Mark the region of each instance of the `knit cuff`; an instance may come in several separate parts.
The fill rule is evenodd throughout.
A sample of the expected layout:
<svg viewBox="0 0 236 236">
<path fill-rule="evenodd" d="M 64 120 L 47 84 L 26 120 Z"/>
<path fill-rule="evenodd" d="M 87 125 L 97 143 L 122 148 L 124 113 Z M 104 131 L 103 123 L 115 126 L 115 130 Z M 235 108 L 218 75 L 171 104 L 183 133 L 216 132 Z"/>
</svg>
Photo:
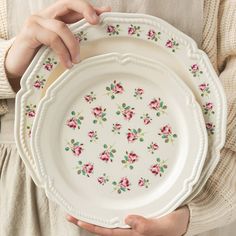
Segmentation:
<svg viewBox="0 0 236 236">
<path fill-rule="evenodd" d="M 0 43 L 0 99 L 14 98 L 15 97 L 15 93 L 10 84 L 7 78 L 5 67 L 5 59 L 8 51 L 13 43 L 14 39 L 10 39 L 12 40 L 1 40 Z"/>
<path fill-rule="evenodd" d="M 235 203 L 236 199 L 234 191 L 235 191 L 234 186 L 233 186 L 236 180 L 236 176 L 233 174 L 236 170 L 236 153 L 235 153 L 228 149 L 223 149 L 221 153 L 221 159 L 214 173 L 210 178 L 207 183 L 197 197 L 191 201 L 188 205 L 190 212 L 190 219 L 188 228 L 187 232 L 184 236 L 191 236 L 199 234 L 228 224 L 234 220 L 235 216 L 236 215 L 231 212 L 235 211 Z"/>
</svg>

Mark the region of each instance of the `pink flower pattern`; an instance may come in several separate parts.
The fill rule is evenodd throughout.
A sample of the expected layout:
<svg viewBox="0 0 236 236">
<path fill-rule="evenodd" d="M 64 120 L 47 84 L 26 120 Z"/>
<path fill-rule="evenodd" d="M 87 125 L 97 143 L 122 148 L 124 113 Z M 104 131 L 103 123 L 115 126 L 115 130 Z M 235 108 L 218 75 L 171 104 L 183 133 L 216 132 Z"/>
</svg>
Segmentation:
<svg viewBox="0 0 236 236">
<path fill-rule="evenodd" d="M 134 97 L 138 99 L 143 99 L 144 89 L 140 88 L 136 88 L 134 93 Z"/>
<path fill-rule="evenodd" d="M 43 62 L 44 69 L 50 72 L 51 70 L 52 72 L 53 67 L 58 64 L 58 63 L 55 58 L 48 57 L 46 61 L 45 62 L 44 64 Z"/>
<path fill-rule="evenodd" d="M 96 94 L 95 96 L 94 92 L 89 92 L 91 93 L 84 96 L 85 101 L 89 103 L 90 104 L 94 101 L 96 100 Z"/>
<path fill-rule="evenodd" d="M 78 162 L 77 170 L 77 174 L 80 175 L 86 176 L 89 177 L 94 173 L 94 164 L 90 163 L 91 162 L 83 164 L 83 162 L 81 161 Z"/>
<path fill-rule="evenodd" d="M 115 150 L 112 146 L 108 146 L 107 144 L 104 144 L 103 147 L 105 150 L 102 151 L 99 156 L 99 159 L 103 161 L 104 162 L 108 163 L 109 162 L 113 162 L 114 156 L 116 152 L 116 148 Z"/>
<path fill-rule="evenodd" d="M 37 75 L 36 77 L 36 81 L 35 81 L 33 86 L 37 89 L 43 89 L 46 81 L 46 79 L 44 79 L 44 76 L 41 76 Z"/>
<path fill-rule="evenodd" d="M 199 76 L 203 74 L 203 71 L 201 71 L 198 65 L 199 64 L 194 64 L 190 67 L 189 71 L 192 73 L 193 77 L 201 77 Z"/>
<path fill-rule="evenodd" d="M 139 37 L 141 33 L 141 29 L 140 26 L 136 26 L 132 24 L 128 27 L 128 35 L 132 36 L 136 36 Z"/>
<path fill-rule="evenodd" d="M 204 97 L 205 96 L 209 96 L 210 92 L 210 89 L 209 84 L 203 83 L 199 85 L 199 88 L 201 92 L 201 96 Z"/>
<path fill-rule="evenodd" d="M 81 129 L 80 128 L 82 124 L 82 120 L 83 122 L 84 118 L 81 114 L 82 113 L 77 112 L 77 113 L 74 111 L 71 112 L 71 117 L 67 119 L 66 124 L 68 127 L 74 130 L 77 128 L 77 129 Z"/>
<path fill-rule="evenodd" d="M 118 23 L 117 25 L 113 26 L 115 25 L 107 25 L 106 32 L 107 32 L 109 36 L 118 35 L 119 35 L 120 30 L 120 26 Z"/>
<path fill-rule="evenodd" d="M 156 42 L 160 39 L 161 32 L 157 32 L 153 29 L 150 29 L 147 34 L 147 36 L 148 40 L 152 40 Z"/>
<path fill-rule="evenodd" d="M 96 107 L 95 106 L 92 110 L 92 114 L 94 115 L 95 119 L 93 121 L 94 124 L 98 124 L 97 123 L 101 124 L 106 121 L 107 121 L 106 114 L 106 108 L 103 108 L 100 106 Z"/>
<path fill-rule="evenodd" d="M 75 155 L 73 156 L 79 157 L 82 153 L 84 151 L 84 147 L 83 143 L 78 142 L 80 141 L 75 141 L 74 139 L 70 139 L 72 140 L 66 144 L 68 145 L 65 147 L 65 151 L 68 151 L 66 152 L 70 151 Z"/>
<path fill-rule="evenodd" d="M 25 115 L 30 118 L 34 118 L 36 114 L 36 105 L 30 104 L 26 106 L 25 111 Z"/>
<path fill-rule="evenodd" d="M 177 138 L 177 134 L 174 134 L 172 131 L 172 129 L 170 125 L 169 124 L 164 126 L 159 130 L 161 131 L 158 135 L 162 137 L 163 140 L 164 138 L 165 142 L 165 143 L 169 143 L 169 142 L 173 143 L 175 141 L 173 140 Z"/>
<path fill-rule="evenodd" d="M 107 173 L 103 173 L 103 175 L 97 178 L 98 183 L 103 186 L 108 182 L 109 182 L 109 177 L 105 174 Z"/>
<path fill-rule="evenodd" d="M 123 160 L 121 162 L 124 166 L 125 167 L 130 169 L 130 170 L 134 169 L 134 165 L 133 164 L 137 162 L 139 158 L 139 156 L 135 153 L 133 151 L 129 152 L 127 150 Z"/>
<path fill-rule="evenodd" d="M 156 143 L 152 142 L 147 148 L 150 153 L 153 154 L 159 149 L 159 145 Z"/>
<path fill-rule="evenodd" d="M 118 194 L 122 194 L 120 193 L 124 192 L 132 190 L 130 189 L 131 185 L 130 180 L 126 177 L 122 177 L 119 182 L 114 181 L 112 182 L 115 192 L 116 190 Z"/>
<path fill-rule="evenodd" d="M 157 158 L 156 161 L 156 163 L 152 165 L 151 164 L 150 171 L 151 173 L 156 176 L 159 175 L 161 178 L 162 176 L 165 172 L 165 170 L 169 167 L 165 164 L 167 163 L 159 158 Z"/>
<path fill-rule="evenodd" d="M 121 83 L 122 82 L 118 82 L 115 80 L 114 79 L 113 83 L 109 84 L 111 85 L 106 87 L 107 95 L 111 97 L 111 99 L 115 99 L 116 95 L 121 94 L 125 93 L 124 92 L 124 88 Z"/>
<path fill-rule="evenodd" d="M 120 134 L 121 128 L 122 130 L 122 125 L 120 123 L 116 123 L 114 124 L 113 125 L 112 132 L 116 134 Z"/>
<path fill-rule="evenodd" d="M 203 113 L 206 115 L 210 116 L 211 114 L 215 114 L 214 108 L 214 104 L 212 102 L 208 102 L 204 104 L 203 107 Z"/>
<path fill-rule="evenodd" d="M 145 141 L 144 140 L 144 134 L 141 128 L 137 128 L 139 129 L 128 129 L 128 132 L 126 134 L 127 140 L 129 143 L 133 143 L 138 140 L 141 142 Z"/>
<path fill-rule="evenodd" d="M 138 182 L 138 186 L 141 187 L 143 187 L 148 188 L 150 184 L 150 183 L 149 179 L 144 179 L 146 178 L 141 177 Z"/>
<path fill-rule="evenodd" d="M 76 40 L 80 42 L 85 41 L 87 41 L 88 37 L 87 39 L 87 32 L 81 31 L 76 34 L 75 35 Z"/>
<path fill-rule="evenodd" d="M 149 108 L 156 111 L 156 116 L 158 116 L 158 117 L 165 113 L 167 109 L 167 105 L 165 105 L 163 101 L 162 102 L 161 98 L 156 99 L 155 97 L 154 99 L 150 101 L 149 106 Z"/>
<path fill-rule="evenodd" d="M 173 38 L 168 40 L 167 41 L 165 46 L 170 49 L 171 49 L 172 52 L 176 52 L 177 48 L 178 50 L 179 45 L 178 41 L 177 43 Z"/>
<path fill-rule="evenodd" d="M 129 121 L 134 117 L 135 113 L 134 108 L 130 106 L 125 103 L 124 103 L 120 106 L 118 106 L 118 111 L 115 113 L 118 115 L 122 114 L 125 120 Z"/>
</svg>

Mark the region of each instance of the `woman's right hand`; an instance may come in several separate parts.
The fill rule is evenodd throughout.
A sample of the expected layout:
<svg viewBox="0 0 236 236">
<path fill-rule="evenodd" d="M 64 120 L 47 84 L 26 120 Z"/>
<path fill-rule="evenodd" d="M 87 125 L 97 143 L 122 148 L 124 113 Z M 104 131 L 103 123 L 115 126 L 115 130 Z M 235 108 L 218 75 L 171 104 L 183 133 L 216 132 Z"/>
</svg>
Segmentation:
<svg viewBox="0 0 236 236">
<path fill-rule="evenodd" d="M 91 5 L 85 0 L 60 0 L 43 10 L 29 17 L 26 21 L 20 33 L 16 37 L 6 57 L 5 64 L 6 71 L 10 82 L 14 90 L 19 90 L 19 78 L 22 76 L 37 52 L 41 45 L 46 45 L 52 48 L 52 49 L 58 56 L 63 66 L 67 68 L 71 68 L 73 64 L 79 63 L 80 59 L 79 44 L 67 25 L 68 24 L 74 23 L 83 18 L 84 18 L 91 24 L 99 24 L 99 15 L 104 12 L 111 11 L 109 7 L 96 8 Z"/>
</svg>

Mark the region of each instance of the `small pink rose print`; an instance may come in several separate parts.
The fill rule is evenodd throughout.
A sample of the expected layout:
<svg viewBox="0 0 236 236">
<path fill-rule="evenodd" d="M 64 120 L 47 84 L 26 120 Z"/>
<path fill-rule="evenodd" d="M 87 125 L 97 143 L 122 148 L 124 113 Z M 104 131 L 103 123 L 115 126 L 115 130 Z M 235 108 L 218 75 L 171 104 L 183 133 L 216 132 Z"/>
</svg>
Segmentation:
<svg viewBox="0 0 236 236">
<path fill-rule="evenodd" d="M 211 102 L 207 102 L 207 103 L 203 105 L 203 112 L 205 115 L 209 115 L 210 117 L 211 114 L 215 114 L 215 111 L 213 110 L 214 106 L 215 105 Z"/>
<path fill-rule="evenodd" d="M 144 89 L 140 88 L 136 88 L 134 93 L 134 97 L 138 99 L 143 99 L 142 95 L 144 94 Z"/>
<path fill-rule="evenodd" d="M 89 163 L 88 163 L 83 166 L 83 170 L 88 174 L 94 173 L 93 172 L 94 168 L 93 164 Z"/>
<path fill-rule="evenodd" d="M 43 89 L 46 81 L 44 78 L 44 76 L 41 76 L 37 75 L 36 77 L 36 81 L 35 81 L 33 86 L 37 89 Z"/>
<path fill-rule="evenodd" d="M 53 58 L 49 58 L 51 57 L 47 58 L 48 59 L 44 62 L 46 63 L 43 63 L 44 68 L 48 71 L 51 71 L 56 64 L 57 66 L 57 61 Z"/>
<path fill-rule="evenodd" d="M 150 114 L 144 114 L 144 115 L 140 117 L 143 121 L 144 125 L 149 125 L 151 123 L 152 119 L 149 115 Z"/>
<path fill-rule="evenodd" d="M 116 123 L 114 124 L 113 125 L 112 132 L 118 134 L 120 134 L 120 129 L 121 131 L 122 125 L 120 123 Z"/>
<path fill-rule="evenodd" d="M 124 92 L 124 88 L 121 83 L 122 82 L 117 82 L 115 79 L 112 84 L 111 82 L 111 85 L 106 87 L 107 95 L 111 97 L 111 99 L 115 99 L 115 96 L 119 94 L 123 94 Z"/>
<path fill-rule="evenodd" d="M 202 73 L 203 75 L 203 70 L 202 72 L 197 64 L 193 64 L 190 68 L 189 70 L 192 74 L 194 77 L 199 77 Z"/>
<path fill-rule="evenodd" d="M 176 52 L 177 48 L 178 50 L 179 44 L 180 43 L 178 43 L 172 38 L 173 39 L 169 39 L 166 43 L 166 47 L 172 50 L 172 52 Z"/>
<path fill-rule="evenodd" d="M 149 180 L 141 177 L 138 182 L 139 187 L 143 187 L 148 188 L 150 184 Z"/>
<path fill-rule="evenodd" d="M 137 140 L 140 140 L 138 141 L 143 142 L 144 140 L 144 134 L 141 128 L 137 128 L 139 129 L 128 129 L 128 131 L 126 135 L 127 135 L 127 139 L 129 143 L 133 143 Z"/>
<path fill-rule="evenodd" d="M 124 110 L 122 113 L 122 114 L 126 121 L 127 119 L 128 121 L 132 119 L 134 115 L 135 114 L 133 110 Z"/>
<path fill-rule="evenodd" d="M 84 96 L 85 101 L 89 103 L 90 105 L 95 99 L 96 101 L 96 97 L 94 93 L 94 92 L 89 92 L 91 93 Z"/>
<path fill-rule="evenodd" d="M 167 109 L 167 105 L 163 104 L 165 103 L 161 100 L 161 98 L 156 99 L 155 97 L 151 102 L 150 100 L 149 107 L 151 109 L 157 111 L 156 116 L 158 116 L 158 117 L 162 114 L 164 114 Z"/>
<path fill-rule="evenodd" d="M 172 129 L 170 125 L 169 124 L 164 126 L 160 129 L 161 132 L 157 135 L 160 135 L 162 138 L 163 139 L 165 140 L 165 143 L 169 143 L 169 142 L 173 143 L 175 141 L 173 140 L 177 138 L 177 134 L 173 134 L 172 131 Z"/>
<path fill-rule="evenodd" d="M 82 153 L 84 150 L 84 146 L 83 144 L 79 142 L 74 140 L 75 139 L 71 139 L 70 143 L 69 141 L 68 143 L 66 147 L 65 146 L 65 151 L 70 151 L 71 149 L 71 151 L 74 155 L 75 156 L 79 157 Z"/>
<path fill-rule="evenodd" d="M 109 36 L 118 35 L 119 35 L 120 30 L 120 26 L 118 23 L 117 25 L 113 26 L 115 25 L 107 25 L 107 32 Z"/>
<path fill-rule="evenodd" d="M 107 121 L 106 114 L 106 108 L 102 108 L 101 106 L 97 107 L 96 107 L 92 109 L 92 114 L 94 115 L 95 119 L 94 121 L 93 119 L 93 123 L 95 124 L 97 123 L 101 124 L 106 121 Z"/>
<path fill-rule="evenodd" d="M 152 165 L 150 169 L 150 170 L 154 175 L 158 175 L 160 171 L 160 166 L 156 164 L 154 165 Z"/>
<path fill-rule="evenodd" d="M 31 105 L 27 105 L 25 109 L 25 115 L 29 117 L 30 118 L 31 118 L 35 117 L 36 113 L 36 105 L 30 104 Z"/>
<path fill-rule="evenodd" d="M 139 37 L 141 32 L 141 30 L 140 26 L 136 26 L 132 24 L 128 27 L 128 35 L 132 36 L 136 36 Z"/>
<path fill-rule="evenodd" d="M 214 135 L 215 131 L 215 125 L 213 123 L 209 122 L 207 123 L 206 124 L 206 128 L 208 132 L 209 135 Z"/>
<path fill-rule="evenodd" d="M 120 193 L 128 191 L 132 190 L 130 188 L 131 184 L 128 178 L 126 177 L 122 177 L 120 181 L 118 182 L 114 181 L 112 182 L 115 192 L 116 190 L 118 194 L 122 194 Z"/>
<path fill-rule="evenodd" d="M 154 154 L 156 150 L 157 151 L 159 148 L 159 147 L 157 143 L 152 142 L 148 147 L 147 147 L 149 152 L 152 154 Z"/>
<path fill-rule="evenodd" d="M 91 163 L 85 163 L 84 165 L 82 161 L 79 161 L 78 163 L 77 170 L 77 174 L 79 175 L 83 174 L 81 175 L 89 177 L 93 174 L 94 170 L 94 165 Z"/>
<path fill-rule="evenodd" d="M 97 178 L 97 180 L 99 184 L 104 186 L 108 181 L 109 183 L 109 177 L 104 173 L 103 175 Z"/>
<path fill-rule="evenodd" d="M 100 155 L 100 159 L 103 161 L 107 162 L 111 160 L 110 157 L 110 152 L 108 151 L 103 151 Z"/>
<path fill-rule="evenodd" d="M 128 178 L 124 177 L 119 181 L 121 182 L 119 182 L 122 187 L 127 188 L 130 186 L 130 180 L 129 182 Z"/>
<path fill-rule="evenodd" d="M 80 156 L 80 154 L 81 154 L 83 150 L 82 146 L 76 146 L 74 147 L 73 148 L 73 152 L 75 156 Z"/>
<path fill-rule="evenodd" d="M 73 111 L 71 113 L 71 117 L 66 121 L 66 125 L 70 128 L 71 128 L 75 130 L 76 128 L 80 129 L 82 124 L 82 122 L 84 119 L 83 115 L 82 117 L 81 114 L 81 113 Z"/>
<path fill-rule="evenodd" d="M 200 92 L 201 90 L 201 95 L 202 97 L 207 96 L 209 96 L 210 92 L 209 84 L 203 83 L 204 84 L 200 84 L 199 86 Z"/>
<path fill-rule="evenodd" d="M 101 160 L 107 163 L 109 162 L 113 162 L 114 156 L 116 152 L 116 148 L 115 150 L 112 146 L 108 146 L 107 144 L 104 144 L 103 147 L 105 149 L 102 153 L 101 152 L 99 156 L 100 160 Z"/>
<path fill-rule="evenodd" d="M 134 108 L 133 108 L 125 103 L 124 103 L 120 106 L 118 106 L 118 111 L 115 113 L 118 115 L 122 114 L 125 120 L 129 121 L 134 117 L 135 113 Z"/>
<path fill-rule="evenodd" d="M 156 162 L 158 162 L 150 167 L 150 171 L 153 175 L 157 176 L 158 174 L 160 177 L 165 173 L 165 169 L 166 170 L 168 166 L 166 165 L 165 161 L 164 161 L 159 158 L 158 159 L 157 157 Z"/>
<path fill-rule="evenodd" d="M 87 41 L 87 33 L 83 31 L 78 32 L 80 33 L 75 34 L 75 36 L 76 40 L 80 42 L 83 41 Z"/>
<path fill-rule="evenodd" d="M 139 158 L 139 157 L 136 153 L 132 151 L 130 152 L 126 151 L 126 153 L 123 160 L 121 162 L 124 166 L 125 167 L 131 169 L 131 170 L 134 169 L 134 165 L 133 164 L 137 162 Z"/>
<path fill-rule="evenodd" d="M 158 32 L 154 31 L 156 30 L 150 29 L 147 34 L 147 38 L 150 40 L 152 40 L 156 42 L 160 39 L 161 32 L 156 33 Z"/>
<path fill-rule="evenodd" d="M 94 141 L 98 140 L 98 138 L 97 131 L 92 131 L 94 130 L 88 132 L 88 137 L 90 138 L 90 142 L 94 142 Z"/>
<path fill-rule="evenodd" d="M 70 118 L 72 119 L 67 120 L 67 126 L 69 126 L 69 127 L 74 129 L 77 128 L 77 123 L 75 118 Z"/>
</svg>

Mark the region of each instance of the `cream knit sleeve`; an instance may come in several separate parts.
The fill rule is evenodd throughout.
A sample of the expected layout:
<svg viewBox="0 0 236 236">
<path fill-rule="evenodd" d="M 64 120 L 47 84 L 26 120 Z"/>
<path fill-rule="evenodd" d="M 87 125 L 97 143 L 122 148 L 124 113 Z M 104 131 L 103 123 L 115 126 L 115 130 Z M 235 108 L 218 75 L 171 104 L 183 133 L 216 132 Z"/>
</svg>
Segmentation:
<svg viewBox="0 0 236 236">
<path fill-rule="evenodd" d="M 228 115 L 226 139 L 225 147 L 223 149 L 221 153 L 221 159 L 212 175 L 197 197 L 188 204 L 190 211 L 190 221 L 188 231 L 186 235 L 194 235 L 216 228 L 223 226 L 230 223 L 236 219 L 236 0 L 222 0 L 219 11 L 218 38 L 218 67 L 221 72 L 220 77 L 227 96 L 228 108 Z"/>
<path fill-rule="evenodd" d="M 10 40 L 0 40 L 0 99 L 14 98 L 15 97 L 15 93 L 9 83 L 8 79 L 6 75 L 5 66 L 5 58 L 8 50 L 11 46 L 13 42 L 14 39 Z"/>
</svg>

